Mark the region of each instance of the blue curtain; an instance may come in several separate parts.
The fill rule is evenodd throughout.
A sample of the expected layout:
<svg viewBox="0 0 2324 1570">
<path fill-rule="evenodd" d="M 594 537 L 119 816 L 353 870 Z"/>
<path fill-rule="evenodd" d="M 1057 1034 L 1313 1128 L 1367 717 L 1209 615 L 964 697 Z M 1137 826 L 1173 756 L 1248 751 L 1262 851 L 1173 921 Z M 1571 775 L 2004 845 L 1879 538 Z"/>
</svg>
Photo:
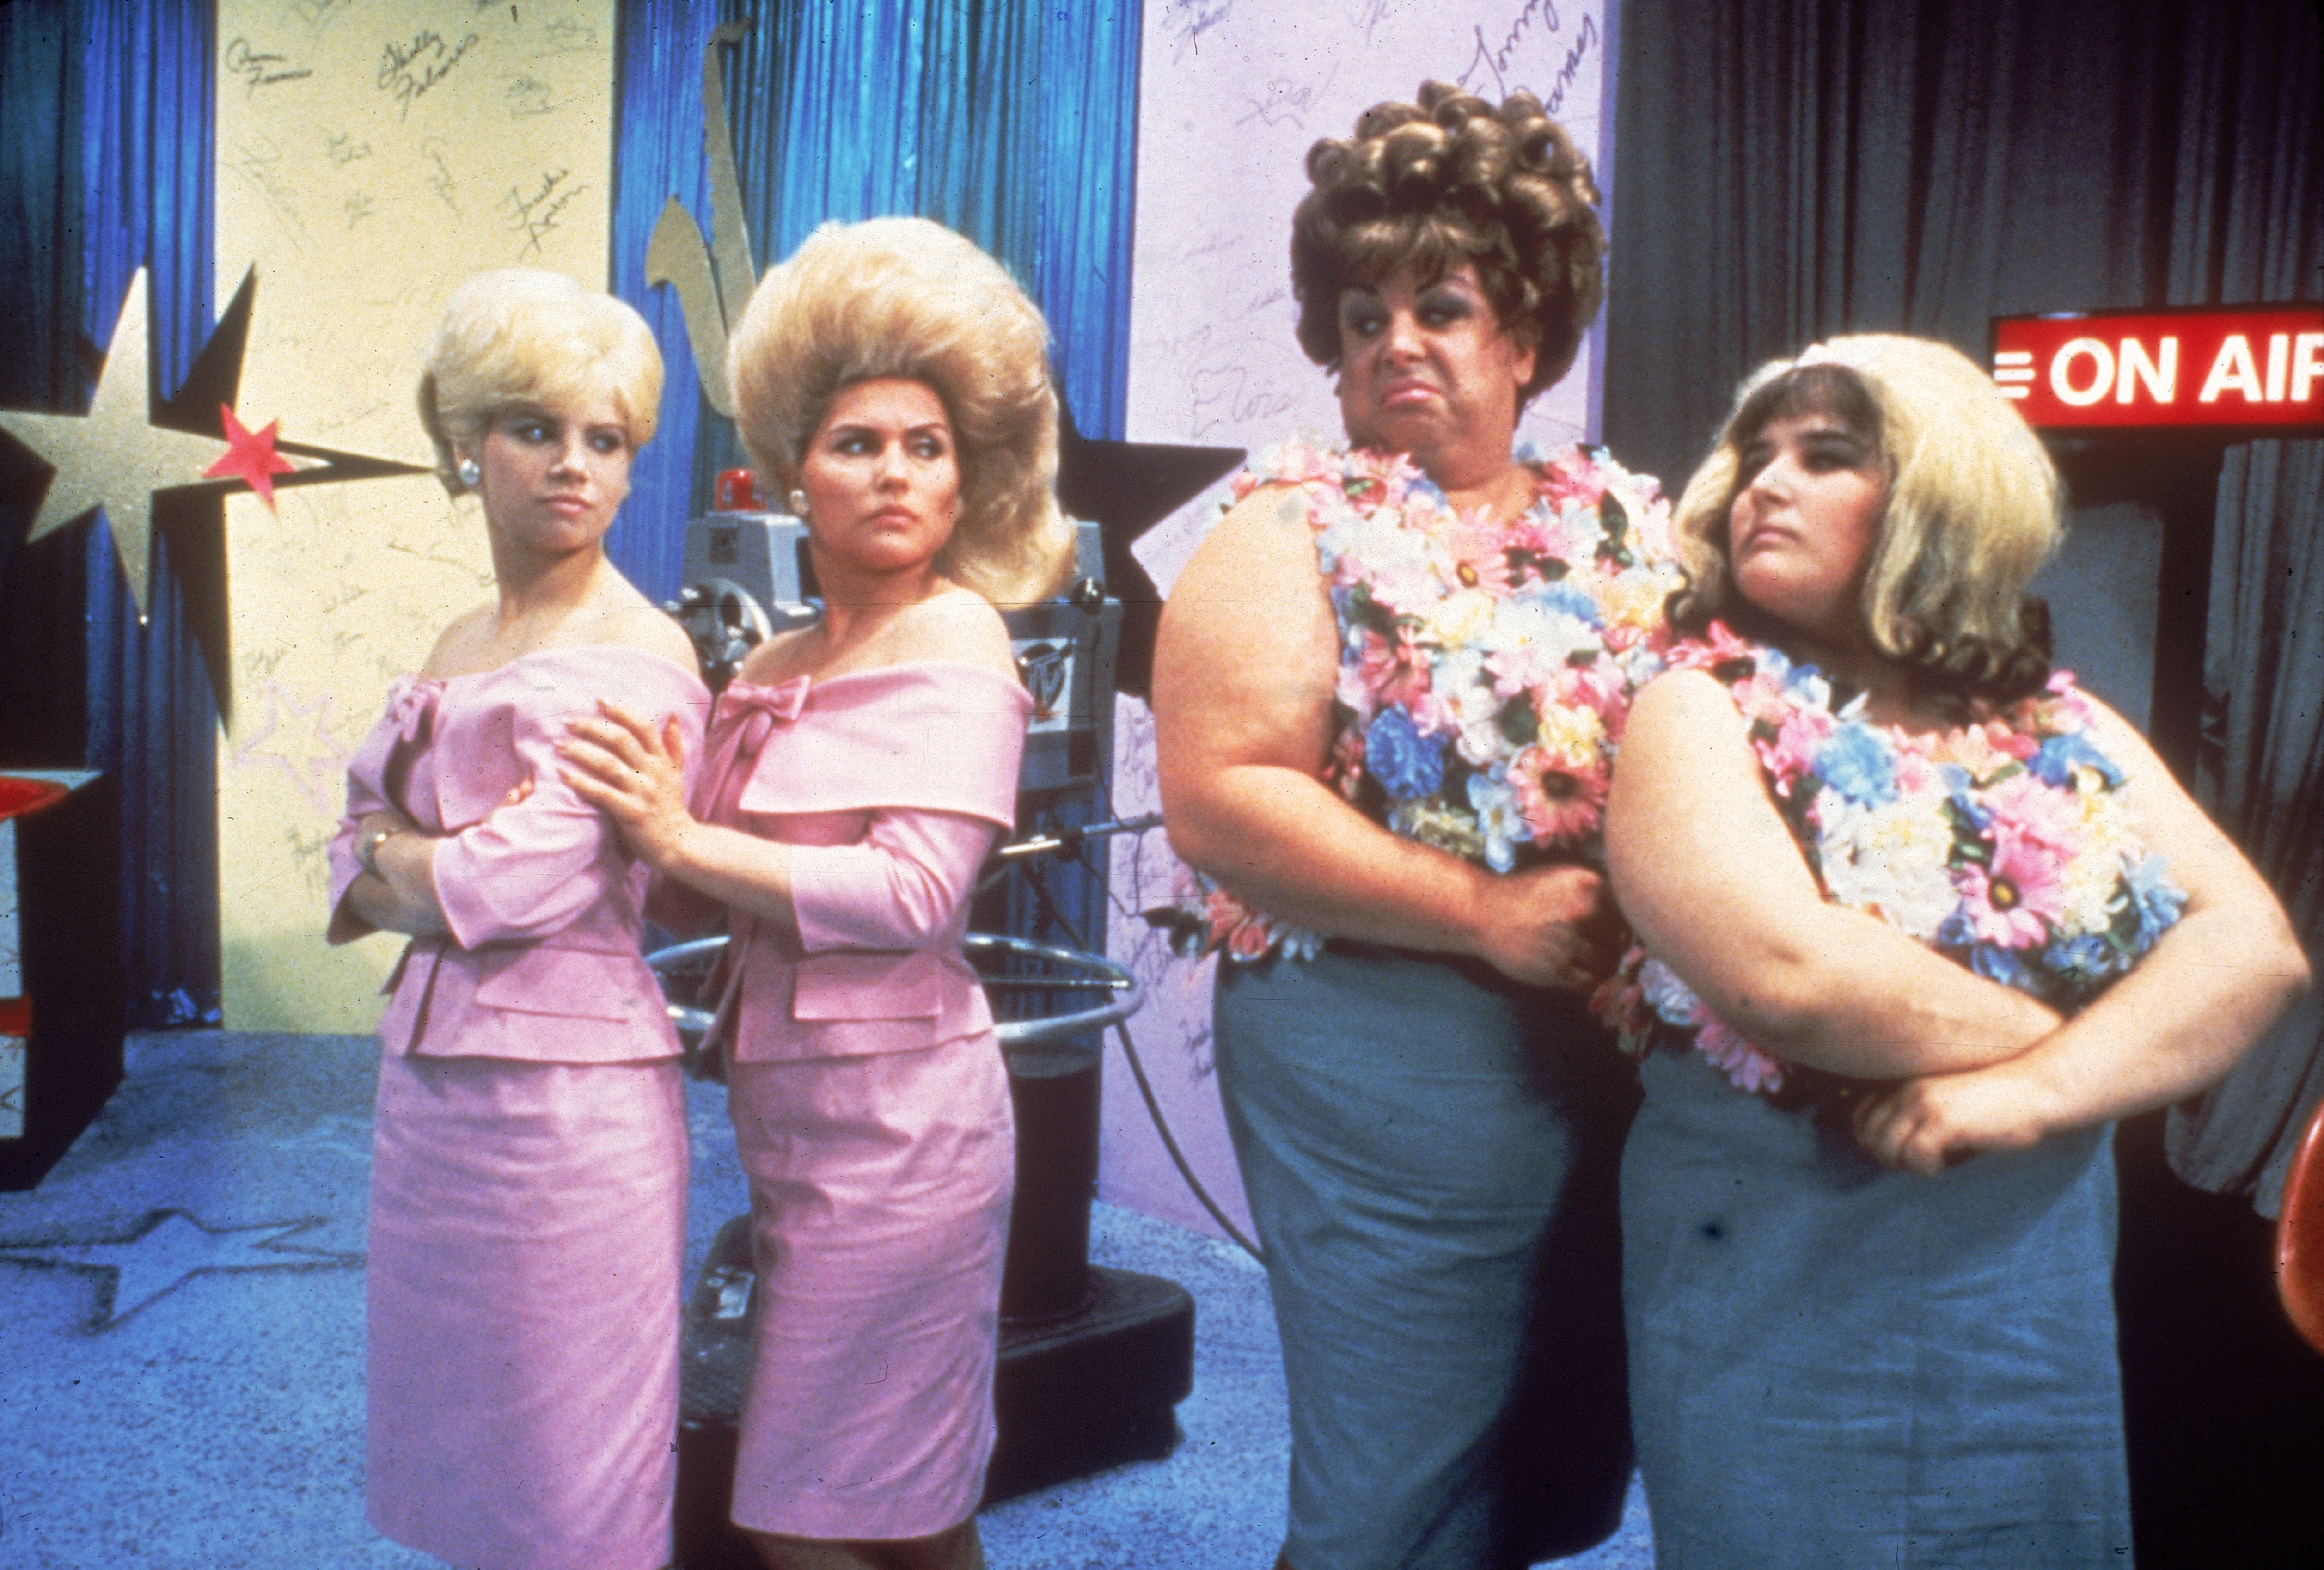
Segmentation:
<svg viewBox="0 0 2324 1570">
<path fill-rule="evenodd" d="M 825 220 L 917 213 L 957 228 L 1009 264 L 1048 317 L 1065 397 L 1084 435 L 1119 438 L 1126 402 L 1129 278 L 1139 13 L 1132 0 L 1069 5 L 1003 0 L 631 0 L 623 8 L 613 272 L 615 289 L 654 323 L 669 374 L 660 434 L 643 457 L 613 549 L 615 561 L 652 597 L 669 598 L 679 586 L 684 522 L 707 503 L 714 473 L 743 461 L 729 424 L 706 411 L 673 291 L 643 289 L 643 250 L 664 200 L 676 193 L 708 233 L 707 181 L 702 139 L 701 51 L 718 22 L 747 20 L 752 31 L 726 60 L 725 88 L 754 259 L 763 271 Z"/>
<path fill-rule="evenodd" d="M 669 374 L 659 437 L 642 455 L 612 554 L 641 589 L 661 599 L 679 587 L 684 522 L 708 500 L 708 475 L 734 457 L 731 429 L 706 414 L 675 296 L 642 286 L 644 245 L 664 200 L 675 192 L 706 225 L 709 209 L 702 140 L 701 51 L 718 21 L 742 16 L 756 25 L 728 67 L 727 91 L 754 246 L 762 267 L 825 219 L 917 212 L 960 228 L 1011 266 L 1049 317 L 1067 402 L 1085 435 L 1120 436 L 1124 404 L 1139 12 L 1128 0 L 1068 5 L 1020 0 L 626 0 L 618 16 L 618 128 L 610 277 L 656 328 Z M 30 309 L 0 325 L 9 406 L 83 411 L 94 383 L 73 340 L 106 341 L 133 272 L 148 268 L 160 391 L 175 390 L 213 322 L 213 7 L 173 0 L 65 0 L 58 5 L 1 5 L 0 216 L 13 214 L 0 248 Z M 214 1011 L 218 995 L 214 706 L 166 561 L 154 575 L 150 623 L 140 624 L 102 523 L 23 549 L 30 508 L 0 509 L 0 761 L 86 765 L 117 773 L 124 792 L 124 942 L 136 1023 L 182 1022 Z"/>
<path fill-rule="evenodd" d="M 217 716 L 201 659 L 159 541 L 146 623 L 141 625 L 106 525 L 97 522 L 79 530 L 86 591 L 86 765 L 116 774 L 122 786 L 124 961 L 131 979 L 133 1024 L 183 1023 L 214 1014 L 218 997 L 215 772 Z M 145 267 L 154 329 L 152 373 L 165 395 L 184 378 L 213 322 L 213 9 L 169 0 L 74 0 L 67 8 L 78 50 L 78 116 L 65 125 L 61 164 L 80 202 L 77 294 L 71 319 L 89 343 L 108 342 L 133 274 Z M 82 411 L 93 385 L 84 374 L 67 406 Z M 133 319 L 122 330 L 143 334 L 148 324 Z"/>
<path fill-rule="evenodd" d="M 621 8 L 615 47 L 617 124 L 609 273 L 613 292 L 637 307 L 656 333 L 667 375 L 657 436 L 632 466 L 631 496 L 607 544 L 613 564 L 657 601 L 673 597 L 681 583 L 684 523 L 696 510 L 694 448 L 704 422 L 721 423 L 700 398 L 698 373 L 675 290 L 646 288 L 644 277 L 647 245 L 665 201 L 676 194 L 708 234 L 709 187 L 703 138 L 703 55 L 710 32 L 719 21 L 717 0 L 631 0 Z"/>
</svg>

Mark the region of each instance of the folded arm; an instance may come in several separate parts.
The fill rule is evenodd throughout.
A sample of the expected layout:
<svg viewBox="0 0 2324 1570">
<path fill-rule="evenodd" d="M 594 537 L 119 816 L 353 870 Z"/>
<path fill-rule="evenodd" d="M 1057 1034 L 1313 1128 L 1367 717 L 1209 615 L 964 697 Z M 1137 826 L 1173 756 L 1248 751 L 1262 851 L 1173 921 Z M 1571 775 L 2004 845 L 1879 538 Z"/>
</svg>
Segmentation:
<svg viewBox="0 0 2324 1570">
<path fill-rule="evenodd" d="M 1157 633 L 1153 687 L 1162 802 L 1173 848 L 1188 863 L 1267 913 L 1317 930 L 1363 940 L 1481 957 L 1513 977 L 1539 984 L 1585 986 L 1610 967 L 1612 931 L 1603 880 L 1587 869 L 1565 866 L 1501 876 L 1389 831 L 1364 816 L 1320 779 L 1330 742 L 1340 636 L 1299 494 L 1286 487 L 1257 490 L 1221 520 L 1174 586 Z"/>
<path fill-rule="evenodd" d="M 1914 1170 L 1932 1171 L 1963 1152 L 2027 1146 L 2052 1133 L 2135 1114 L 2178 1101 L 2218 1079 L 2310 983 L 2310 967 L 2279 902 L 2264 880 L 2180 786 L 2135 729 L 2093 699 L 2094 741 L 2126 773 L 2123 798 L 2148 848 L 2166 859 L 2169 877 L 2188 897 L 2180 920 L 2106 993 L 2021 1056 L 1980 1070 L 1916 1079 L 1861 1111 L 1858 1135 L 1882 1159 Z"/>
<path fill-rule="evenodd" d="M 2056 1028 L 2059 1016 L 2024 993 L 1980 978 L 1872 915 L 1827 903 L 1766 790 L 1742 718 L 1725 689 L 1706 673 L 1679 670 L 1649 683 L 1629 714 L 1609 799 L 1606 837 L 1618 902 L 1646 950 L 1669 966 L 1717 1016 L 1755 1042 L 1793 1061 L 1845 1075 L 1877 1079 L 1978 1067 L 2021 1054 Z"/>
</svg>

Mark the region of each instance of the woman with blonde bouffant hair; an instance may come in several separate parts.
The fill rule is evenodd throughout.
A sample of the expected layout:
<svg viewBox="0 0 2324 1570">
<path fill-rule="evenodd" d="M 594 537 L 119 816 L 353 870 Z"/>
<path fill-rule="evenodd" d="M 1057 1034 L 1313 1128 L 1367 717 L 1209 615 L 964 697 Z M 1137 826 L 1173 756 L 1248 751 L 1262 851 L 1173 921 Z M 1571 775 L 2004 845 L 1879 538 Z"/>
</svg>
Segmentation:
<svg viewBox="0 0 2324 1570">
<path fill-rule="evenodd" d="M 659 879 L 660 915 L 683 930 L 724 909 L 733 922 L 715 1037 L 723 1046 L 740 1153 L 750 1179 L 761 1317 L 734 1479 L 733 1517 L 776 1570 L 967 1570 L 982 1563 L 973 1518 L 991 1446 L 999 1292 L 1014 1162 L 1009 1091 L 991 1012 L 962 947 L 976 871 L 1012 815 L 1029 704 L 997 606 L 1052 594 L 1071 559 L 1053 493 L 1057 417 L 1041 316 L 1001 266 L 964 238 L 923 219 L 889 218 L 822 227 L 759 284 L 729 349 L 738 425 L 759 472 L 806 526 L 823 620 L 761 644 L 718 700 L 700 783 L 688 801 L 675 740 L 620 706 L 573 729 L 573 787 L 609 812 Z"/>
<path fill-rule="evenodd" d="M 512 268 L 471 278 L 448 300 L 420 388 L 420 412 L 454 497 L 473 499 L 490 547 L 496 593 L 445 629 L 421 670 L 394 682 L 383 716 L 349 763 L 347 812 L 329 849 L 332 943 L 385 929 L 411 938 L 389 983 L 372 1167 L 367 1289 L 366 1504 L 372 1523 L 398 1541 L 454 1564 L 498 1570 L 653 1570 L 669 1560 L 687 1146 L 678 1043 L 639 947 L 645 874 L 604 816 L 557 777 L 564 722 L 609 695 L 676 737 L 697 736 L 710 704 L 685 634 L 615 570 L 604 550 L 638 448 L 653 434 L 663 370 L 650 333 L 632 308 L 556 272 Z"/>
<path fill-rule="evenodd" d="M 1680 503 L 1677 531 L 1692 581 L 1672 610 L 1680 638 L 1631 712 L 1607 814 L 1611 878 L 1640 942 L 1603 998 L 1645 1085 L 1622 1163 L 1623 1266 L 1632 1417 L 1659 1564 L 1688 1570 L 1922 1565 L 2028 1570 L 2126 1562 L 2132 1545 L 2112 1289 L 2116 1193 L 2110 1122 L 2188 1096 L 2221 1076 L 2307 982 L 2308 966 L 2274 896 L 2128 724 L 2050 665 L 2045 617 L 2025 589 L 2059 540 L 2059 481 L 2041 444 L 1978 366 L 1949 345 L 1894 334 L 1841 336 L 1756 374 Z"/>
</svg>

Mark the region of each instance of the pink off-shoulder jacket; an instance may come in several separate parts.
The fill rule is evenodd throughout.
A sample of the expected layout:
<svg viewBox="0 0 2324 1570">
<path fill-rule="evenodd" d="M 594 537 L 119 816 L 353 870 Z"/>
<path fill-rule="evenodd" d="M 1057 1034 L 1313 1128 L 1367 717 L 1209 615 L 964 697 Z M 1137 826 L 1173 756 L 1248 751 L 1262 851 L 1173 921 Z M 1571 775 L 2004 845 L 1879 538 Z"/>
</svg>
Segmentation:
<svg viewBox="0 0 2324 1570">
<path fill-rule="evenodd" d="M 788 843 L 798 939 L 738 912 L 721 982 L 720 1033 L 736 1061 L 851 1056 L 927 1048 L 991 1029 L 991 1008 L 962 950 L 975 874 L 998 834 L 1011 826 L 1030 697 L 1014 679 L 964 661 L 927 660 L 763 687 L 736 681 L 721 693 L 692 802 L 696 817 Z"/>
<path fill-rule="evenodd" d="M 599 697 L 614 699 L 658 725 L 675 714 L 686 729 L 687 759 L 696 758 L 711 697 L 693 673 L 658 655 L 624 646 L 600 645 L 532 652 L 490 671 L 444 679 L 403 677 L 392 688 L 386 713 L 349 763 L 347 811 L 329 848 L 332 944 L 343 943 L 375 930 L 346 903 L 360 868 L 355 827 L 364 815 L 392 807 L 442 840 L 434 850 L 433 876 L 450 935 L 412 939 L 389 980 L 381 1034 L 388 1051 L 429 1056 L 473 1056 L 573 1063 L 659 1058 L 679 1052 L 656 979 L 639 954 L 645 870 L 628 856 L 612 823 L 562 782 L 555 752 L 567 717 L 595 714 Z M 526 780 L 531 793 L 512 805 L 508 798 Z"/>
</svg>

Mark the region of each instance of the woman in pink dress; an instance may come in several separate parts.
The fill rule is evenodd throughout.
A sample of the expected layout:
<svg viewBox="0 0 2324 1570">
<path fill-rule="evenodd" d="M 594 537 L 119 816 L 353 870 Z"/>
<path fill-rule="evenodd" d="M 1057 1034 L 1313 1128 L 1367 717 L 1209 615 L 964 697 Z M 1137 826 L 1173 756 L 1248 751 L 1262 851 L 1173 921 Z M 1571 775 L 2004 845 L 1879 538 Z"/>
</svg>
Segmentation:
<svg viewBox="0 0 2324 1570">
<path fill-rule="evenodd" d="M 983 1563 L 973 1519 L 994 1435 L 991 1389 L 1014 1150 L 1007 1081 L 985 999 L 961 951 L 974 873 L 1011 820 L 1028 699 L 995 605 L 1046 596 L 1070 559 L 1054 495 L 1056 417 L 1042 317 L 998 264 L 964 239 L 923 219 L 883 219 L 822 229 L 761 282 L 729 350 L 739 428 L 756 466 L 807 526 L 822 623 L 762 643 L 720 698 L 689 810 L 681 731 L 623 704 L 572 726 L 570 785 L 617 820 L 634 852 L 659 873 L 657 917 L 684 928 L 725 907 L 733 923 L 720 1016 L 739 1150 L 750 1179 L 761 1319 L 734 1481 L 733 1518 L 776 1570 L 965 1570 Z"/>
<path fill-rule="evenodd" d="M 396 681 L 385 714 L 350 763 L 347 813 L 331 846 L 332 943 L 389 929 L 412 937 L 389 984 L 374 1138 L 368 1269 L 366 1489 L 369 1519 L 392 1538 L 462 1566 L 493 1570 L 652 1570 L 670 1560 L 687 1142 L 678 1044 L 639 945 L 644 876 L 603 815 L 561 783 L 553 759 L 564 719 L 610 694 L 676 734 L 698 735 L 709 701 L 686 635 L 609 564 L 602 542 L 656 418 L 662 369 L 653 338 L 633 309 L 558 274 L 514 269 L 475 277 L 454 293 L 420 386 L 420 409 L 453 494 L 478 498 L 495 568 L 496 596 L 451 623 L 420 673 Z"/>
</svg>

